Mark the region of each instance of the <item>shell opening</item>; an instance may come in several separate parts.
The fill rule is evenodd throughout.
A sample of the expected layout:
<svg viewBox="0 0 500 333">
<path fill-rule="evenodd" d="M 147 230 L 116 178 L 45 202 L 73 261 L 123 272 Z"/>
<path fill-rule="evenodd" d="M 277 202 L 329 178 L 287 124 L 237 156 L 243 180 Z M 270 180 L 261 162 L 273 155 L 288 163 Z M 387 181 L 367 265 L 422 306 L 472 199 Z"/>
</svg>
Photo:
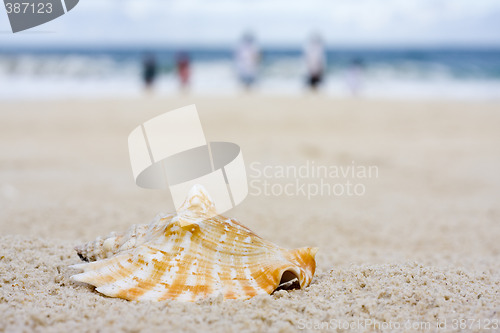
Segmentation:
<svg viewBox="0 0 500 333">
<path fill-rule="evenodd" d="M 274 292 L 280 290 L 285 290 L 300 289 L 300 285 L 298 276 L 296 274 L 291 271 L 287 270 L 288 271 L 284 271 L 281 277 L 280 282 L 278 286 L 275 290 Z"/>
</svg>

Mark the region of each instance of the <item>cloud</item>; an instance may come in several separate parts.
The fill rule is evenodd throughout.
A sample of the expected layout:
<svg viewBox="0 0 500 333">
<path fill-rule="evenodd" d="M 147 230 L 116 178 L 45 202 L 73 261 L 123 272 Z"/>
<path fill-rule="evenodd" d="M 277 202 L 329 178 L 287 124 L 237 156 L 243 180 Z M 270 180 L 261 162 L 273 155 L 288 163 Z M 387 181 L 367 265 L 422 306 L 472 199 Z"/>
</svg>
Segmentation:
<svg viewBox="0 0 500 333">
<path fill-rule="evenodd" d="M 319 31 L 331 45 L 369 45 L 373 44 L 396 45 L 461 43 L 459 44 L 492 44 L 500 46 L 500 2 L 495 0 L 470 1 L 466 0 L 254 0 L 84 0 L 71 13 L 42 27 L 57 32 L 49 36 L 29 35 L 14 40 L 11 35 L 0 37 L 0 42 L 8 44 L 47 41 L 58 43 L 102 43 L 159 44 L 172 43 L 195 44 L 232 44 L 241 33 L 249 29 L 253 30 L 261 42 L 269 44 L 300 44 L 311 31 Z M 7 30 L 9 25 L 3 24 L 0 29 Z"/>
</svg>

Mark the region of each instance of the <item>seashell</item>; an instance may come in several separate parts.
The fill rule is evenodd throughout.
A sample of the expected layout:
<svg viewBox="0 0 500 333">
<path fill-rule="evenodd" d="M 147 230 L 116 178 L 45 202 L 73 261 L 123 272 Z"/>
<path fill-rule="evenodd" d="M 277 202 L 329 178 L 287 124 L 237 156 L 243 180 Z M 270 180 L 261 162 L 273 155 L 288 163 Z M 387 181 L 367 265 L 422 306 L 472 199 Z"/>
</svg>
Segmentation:
<svg viewBox="0 0 500 333">
<path fill-rule="evenodd" d="M 259 294 L 270 294 L 279 288 L 306 287 L 311 283 L 315 270 L 315 255 L 318 249 L 309 247 L 290 250 L 282 248 L 258 236 L 252 231 L 235 220 L 215 215 L 215 206 L 204 188 L 197 184 L 191 190 L 179 213 L 163 216 L 158 216 L 148 225 L 134 225 L 124 234 L 114 234 L 75 248 L 81 259 L 90 262 L 70 266 L 79 269 L 83 269 L 83 273 L 72 276 L 73 280 L 90 284 L 96 287 L 97 291 L 107 296 L 140 301 L 146 300 L 159 301 L 169 299 L 188 301 L 194 301 L 208 297 L 222 295 L 226 299 L 247 299 Z"/>
</svg>

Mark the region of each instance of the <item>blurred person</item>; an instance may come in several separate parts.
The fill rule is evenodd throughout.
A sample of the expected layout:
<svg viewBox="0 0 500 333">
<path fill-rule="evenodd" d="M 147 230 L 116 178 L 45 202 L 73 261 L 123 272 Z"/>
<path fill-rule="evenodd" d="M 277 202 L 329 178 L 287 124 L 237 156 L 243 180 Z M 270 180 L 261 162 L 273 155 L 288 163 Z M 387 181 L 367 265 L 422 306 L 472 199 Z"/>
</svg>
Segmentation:
<svg viewBox="0 0 500 333">
<path fill-rule="evenodd" d="M 181 51 L 177 56 L 177 62 L 176 62 L 178 78 L 179 78 L 180 86 L 183 91 L 187 90 L 189 86 L 190 76 L 190 60 L 189 56 L 187 52 Z"/>
<path fill-rule="evenodd" d="M 241 41 L 236 50 L 235 57 L 236 67 L 239 79 L 246 89 L 249 90 L 254 84 L 256 80 L 260 58 L 260 52 L 258 47 L 256 44 L 254 36 L 250 33 L 246 33 L 243 37 Z"/>
<path fill-rule="evenodd" d="M 364 63 L 362 59 L 356 58 L 351 61 L 346 77 L 346 81 L 348 88 L 353 96 L 359 96 L 363 87 L 363 77 Z"/>
<path fill-rule="evenodd" d="M 320 36 L 316 34 L 311 36 L 304 49 L 304 56 L 306 65 L 307 75 L 307 83 L 311 90 L 316 91 L 321 83 L 323 82 L 324 74 L 326 66 L 326 59 L 325 52 L 322 40 Z"/>
<path fill-rule="evenodd" d="M 158 68 L 156 60 L 153 54 L 149 53 L 148 53 L 144 55 L 143 64 L 143 80 L 147 91 L 151 91 L 152 89 L 157 76 L 158 70 Z"/>
</svg>

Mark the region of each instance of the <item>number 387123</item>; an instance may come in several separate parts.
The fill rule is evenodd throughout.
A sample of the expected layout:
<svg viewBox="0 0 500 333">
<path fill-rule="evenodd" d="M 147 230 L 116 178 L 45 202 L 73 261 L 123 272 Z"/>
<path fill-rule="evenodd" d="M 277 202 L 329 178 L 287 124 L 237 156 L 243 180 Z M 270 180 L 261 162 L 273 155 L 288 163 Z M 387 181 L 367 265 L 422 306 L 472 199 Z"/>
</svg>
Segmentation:
<svg viewBox="0 0 500 333">
<path fill-rule="evenodd" d="M 16 2 L 12 3 L 4 3 L 8 14 L 14 13 L 17 14 L 23 13 L 24 14 L 28 13 L 35 14 L 48 14 L 52 13 L 52 3 L 25 3 Z"/>
</svg>

